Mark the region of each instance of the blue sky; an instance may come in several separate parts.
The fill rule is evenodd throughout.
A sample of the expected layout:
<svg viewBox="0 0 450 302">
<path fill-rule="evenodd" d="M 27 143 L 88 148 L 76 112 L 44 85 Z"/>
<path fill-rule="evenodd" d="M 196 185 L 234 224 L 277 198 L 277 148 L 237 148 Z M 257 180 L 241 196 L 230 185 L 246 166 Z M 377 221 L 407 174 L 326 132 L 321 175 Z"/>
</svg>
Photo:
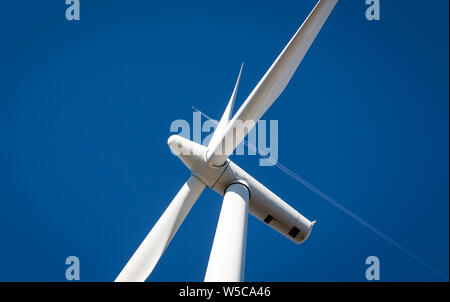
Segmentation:
<svg viewBox="0 0 450 302">
<path fill-rule="evenodd" d="M 113 281 L 187 178 L 188 171 L 166 146 L 170 124 L 177 119 L 192 121 L 192 105 L 215 118 L 219 118 L 231 93 L 241 62 L 246 62 L 236 103 L 241 104 L 315 5 L 315 0 L 293 1 L 81 1 L 81 21 L 65 21 L 65 1 L 7 1 L 0 4 L 0 210 L 1 247 L 0 252 L 0 281 L 65 281 L 65 258 L 75 254 L 81 261 L 81 281 Z M 370 22 L 365 19 L 364 0 L 343 1 L 338 4 L 283 94 L 264 116 L 266 120 L 279 120 L 279 162 L 309 181 L 449 279 L 449 82 L 448 1 L 381 1 L 381 22 Z M 303 245 L 296 245 L 250 216 L 248 226 L 246 281 L 365 281 L 365 258 L 375 254 L 381 261 L 381 281 L 446 281 L 315 194 L 275 167 L 259 167 L 257 156 L 233 156 L 233 160 L 308 218 L 319 220 L 309 239 Z M 221 203 L 220 196 L 207 189 L 192 210 L 148 281 L 203 281 Z"/>
</svg>

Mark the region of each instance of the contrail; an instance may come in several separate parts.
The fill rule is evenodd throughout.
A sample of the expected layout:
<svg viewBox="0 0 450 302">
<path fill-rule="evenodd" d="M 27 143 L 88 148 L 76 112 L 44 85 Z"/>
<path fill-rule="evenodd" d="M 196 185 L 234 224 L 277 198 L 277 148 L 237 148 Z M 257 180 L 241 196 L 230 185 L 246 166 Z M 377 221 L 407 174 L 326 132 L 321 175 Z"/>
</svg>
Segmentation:
<svg viewBox="0 0 450 302">
<path fill-rule="evenodd" d="M 256 152 L 261 156 L 267 159 L 285 173 L 301 184 L 344 213 L 349 216 L 362 225 L 373 232 L 381 238 L 413 259 L 447 282 L 449 279 L 433 267 L 429 265 L 419 257 L 376 228 L 344 206 L 300 176 L 272 158 L 262 153 L 254 146 L 249 143 L 244 139 L 244 144 L 249 148 Z M 198 109 L 194 106 L 192 106 L 193 109 L 209 120 L 216 121 Z"/>
</svg>

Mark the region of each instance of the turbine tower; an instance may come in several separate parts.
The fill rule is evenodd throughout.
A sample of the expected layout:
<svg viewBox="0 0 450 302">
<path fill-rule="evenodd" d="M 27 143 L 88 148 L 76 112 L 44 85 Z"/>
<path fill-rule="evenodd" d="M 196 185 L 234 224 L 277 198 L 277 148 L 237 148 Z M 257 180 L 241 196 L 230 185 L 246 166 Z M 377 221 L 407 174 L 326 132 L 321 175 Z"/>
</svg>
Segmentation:
<svg viewBox="0 0 450 302">
<path fill-rule="evenodd" d="M 204 281 L 238 282 L 244 280 L 245 255 L 248 212 L 297 244 L 307 239 L 314 224 L 238 166 L 228 158 L 251 129 L 284 90 L 309 48 L 336 4 L 338 0 L 319 0 L 315 7 L 278 57 L 236 113 L 232 115 L 236 95 L 242 72 L 242 66 L 231 97 L 211 139 L 207 147 L 176 135 L 171 136 L 168 140 L 169 147 L 191 171 L 191 175 L 120 273 L 115 281 L 145 281 L 152 271 L 188 213 L 203 191 L 207 186 L 224 197 Z"/>
</svg>

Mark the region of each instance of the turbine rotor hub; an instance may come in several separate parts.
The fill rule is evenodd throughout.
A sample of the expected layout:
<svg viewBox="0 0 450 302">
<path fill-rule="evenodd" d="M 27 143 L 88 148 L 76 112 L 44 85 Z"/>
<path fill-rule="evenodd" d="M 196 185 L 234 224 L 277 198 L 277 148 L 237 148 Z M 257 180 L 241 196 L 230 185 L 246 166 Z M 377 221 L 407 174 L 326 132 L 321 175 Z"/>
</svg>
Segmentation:
<svg viewBox="0 0 450 302">
<path fill-rule="evenodd" d="M 212 188 L 221 176 L 229 163 L 229 159 L 221 166 L 213 166 L 208 163 L 207 158 L 208 148 L 178 135 L 171 135 L 168 140 L 168 144 L 173 154 L 177 156 L 185 165 L 189 170 L 208 186 Z"/>
</svg>

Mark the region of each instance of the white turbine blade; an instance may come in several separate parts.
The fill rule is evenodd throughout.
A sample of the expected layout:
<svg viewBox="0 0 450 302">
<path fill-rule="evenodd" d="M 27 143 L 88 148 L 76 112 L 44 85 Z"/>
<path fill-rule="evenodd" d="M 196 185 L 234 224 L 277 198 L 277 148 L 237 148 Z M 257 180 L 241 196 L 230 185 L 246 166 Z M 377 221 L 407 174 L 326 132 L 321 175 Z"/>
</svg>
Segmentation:
<svg viewBox="0 0 450 302">
<path fill-rule="evenodd" d="M 128 262 L 114 282 L 142 282 L 146 280 L 152 271 L 175 234 L 188 213 L 205 188 L 205 184 L 199 180 L 196 176 L 192 175 L 190 177 L 180 190 L 166 210 L 155 225 Z"/>
<path fill-rule="evenodd" d="M 243 64 L 242 62 L 240 70 L 232 95 L 224 112 L 220 120 L 210 141 L 208 145 L 209 146 L 211 146 L 215 144 L 223 138 L 224 132 L 225 129 L 232 117 L 233 109 L 241 76 L 243 68 Z"/>
<path fill-rule="evenodd" d="M 207 159 L 213 165 L 219 166 L 223 164 L 236 147 L 245 137 L 251 129 L 284 90 L 303 58 L 331 12 L 336 4 L 338 0 L 319 0 L 315 7 L 287 45 L 260 81 L 228 124 L 224 132 L 222 139 L 215 141 L 215 144 L 210 146 Z"/>
</svg>

